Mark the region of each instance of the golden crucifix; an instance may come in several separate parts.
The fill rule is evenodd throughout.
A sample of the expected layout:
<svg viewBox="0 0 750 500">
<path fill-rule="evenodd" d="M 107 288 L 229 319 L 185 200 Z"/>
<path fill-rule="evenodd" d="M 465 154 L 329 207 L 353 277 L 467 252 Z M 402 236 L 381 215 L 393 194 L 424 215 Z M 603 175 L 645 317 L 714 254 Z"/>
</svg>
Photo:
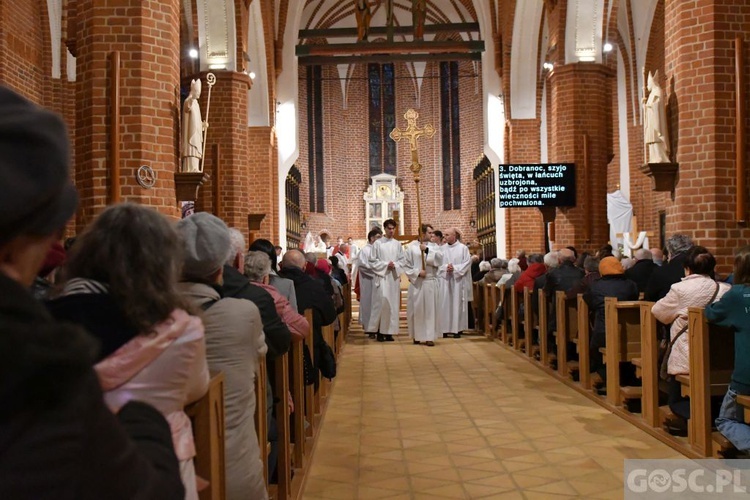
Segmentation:
<svg viewBox="0 0 750 500">
<path fill-rule="evenodd" d="M 398 128 L 394 128 L 390 134 L 391 139 L 397 142 L 403 139 L 408 139 L 410 146 L 412 162 L 410 168 L 414 177 L 417 205 L 418 226 L 417 231 L 418 238 L 421 244 L 422 232 L 422 225 L 420 195 L 419 185 L 420 179 L 419 174 L 422 168 L 418 159 L 417 142 L 420 137 L 425 136 L 430 138 L 435 134 L 435 130 L 433 126 L 428 124 L 421 129 L 417 127 L 416 121 L 419 115 L 414 109 L 408 109 L 404 116 L 407 121 L 407 129 L 402 131 Z M 422 252 L 422 265 L 424 270 L 426 270 L 424 254 Z"/>
</svg>

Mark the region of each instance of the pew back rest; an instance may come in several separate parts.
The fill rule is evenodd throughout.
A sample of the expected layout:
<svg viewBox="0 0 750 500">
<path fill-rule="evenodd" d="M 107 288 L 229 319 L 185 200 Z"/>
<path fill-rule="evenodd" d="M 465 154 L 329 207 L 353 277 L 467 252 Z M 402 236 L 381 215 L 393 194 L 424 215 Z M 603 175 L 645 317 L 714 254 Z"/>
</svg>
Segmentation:
<svg viewBox="0 0 750 500">
<path fill-rule="evenodd" d="M 619 301 L 615 298 L 609 297 L 605 299 L 605 315 L 607 328 L 615 328 L 618 335 L 620 359 L 626 361 L 641 357 L 641 313 L 640 308 L 642 304 L 638 301 Z"/>
<path fill-rule="evenodd" d="M 185 407 L 185 411 L 192 423 L 196 452 L 194 463 L 196 474 L 209 482 L 209 486 L 198 494 L 201 500 L 222 500 L 226 498 L 225 475 L 226 466 L 225 458 L 224 382 L 224 376 L 222 372 L 211 374 L 208 391 L 203 397 L 194 403 Z"/>
</svg>

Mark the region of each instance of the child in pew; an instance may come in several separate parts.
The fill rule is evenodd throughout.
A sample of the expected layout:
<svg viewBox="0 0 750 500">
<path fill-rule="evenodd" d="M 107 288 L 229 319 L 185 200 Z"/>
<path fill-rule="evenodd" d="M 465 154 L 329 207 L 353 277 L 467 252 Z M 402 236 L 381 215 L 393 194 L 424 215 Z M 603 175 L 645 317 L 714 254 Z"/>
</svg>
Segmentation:
<svg viewBox="0 0 750 500">
<path fill-rule="evenodd" d="M 750 246 L 745 246 L 736 252 L 734 267 L 734 285 L 720 300 L 706 307 L 705 314 L 708 321 L 723 326 L 732 327 L 735 331 L 735 362 L 729 388 L 724 398 L 719 415 L 715 422 L 718 429 L 737 449 L 745 452 L 750 451 L 750 426 L 744 423 L 744 409 L 735 402 L 738 395 L 750 395 Z"/>
<path fill-rule="evenodd" d="M 631 280 L 625 278 L 623 268 L 618 259 L 612 256 L 608 256 L 601 259 L 599 266 L 599 273 L 602 277 L 592 283 L 591 287 L 582 295 L 594 317 L 594 326 L 591 332 L 590 345 L 590 364 L 591 380 L 594 387 L 599 389 L 604 387 L 606 379 L 606 368 L 603 361 L 603 357 L 599 349 L 605 347 L 606 341 L 605 314 L 605 297 L 615 297 L 620 301 L 638 300 L 638 286 Z"/>
<path fill-rule="evenodd" d="M 679 282 L 672 285 L 667 295 L 655 303 L 651 311 L 657 320 L 665 324 L 671 323 L 670 340 L 674 343 L 668 361 L 668 375 L 689 375 L 689 336 L 686 330 L 688 318 L 688 307 L 704 307 L 721 298 L 729 289 L 728 285 L 717 282 L 712 278 L 716 263 L 714 256 L 703 246 L 695 246 L 686 252 L 684 267 L 685 277 Z M 689 398 L 681 396 L 681 383 L 672 377 L 668 382 L 668 403 L 672 412 L 676 415 L 686 420 L 690 418 Z"/>
</svg>

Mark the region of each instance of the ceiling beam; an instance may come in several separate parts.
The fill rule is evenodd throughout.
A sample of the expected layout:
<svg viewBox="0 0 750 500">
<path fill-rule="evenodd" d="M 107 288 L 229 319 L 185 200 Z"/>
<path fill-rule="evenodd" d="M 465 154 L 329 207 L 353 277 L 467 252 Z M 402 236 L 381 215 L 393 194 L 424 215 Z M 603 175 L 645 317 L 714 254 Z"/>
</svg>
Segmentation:
<svg viewBox="0 0 750 500">
<path fill-rule="evenodd" d="M 481 61 L 481 53 L 477 52 L 470 53 L 466 52 L 463 53 L 452 53 L 416 54 L 412 53 L 406 54 L 382 54 L 360 55 L 332 56 L 303 56 L 298 58 L 298 64 L 301 66 L 350 64 L 373 63 L 412 62 L 453 61 L 465 60 L 476 61 Z"/>
<path fill-rule="evenodd" d="M 409 42 L 352 43 L 334 44 L 296 45 L 296 56 L 362 55 L 377 54 L 405 54 L 424 53 L 428 54 L 445 53 L 474 53 L 483 52 L 485 48 L 483 41 L 415 41 Z"/>
<path fill-rule="evenodd" d="M 358 37 L 358 30 L 355 26 L 350 28 L 310 29 L 299 30 L 299 39 L 322 38 Z M 431 34 L 451 32 L 479 32 L 480 28 L 478 23 L 444 23 L 440 24 L 425 25 L 424 30 L 424 34 Z M 395 26 L 393 29 L 393 35 L 413 35 L 414 31 L 413 26 Z M 369 27 L 368 33 L 370 36 L 383 35 L 388 35 L 388 28 L 385 26 Z"/>
</svg>

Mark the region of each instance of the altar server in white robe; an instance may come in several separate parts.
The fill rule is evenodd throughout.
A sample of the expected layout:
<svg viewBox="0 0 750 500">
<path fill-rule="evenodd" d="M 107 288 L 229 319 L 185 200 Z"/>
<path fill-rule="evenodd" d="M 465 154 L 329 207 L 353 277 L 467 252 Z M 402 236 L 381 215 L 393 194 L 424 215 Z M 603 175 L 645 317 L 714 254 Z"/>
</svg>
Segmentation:
<svg viewBox="0 0 750 500">
<path fill-rule="evenodd" d="M 380 289 L 379 292 L 381 299 L 379 305 L 375 297 L 378 293 L 373 293 L 373 305 L 367 331 L 371 332 L 378 331 L 377 341 L 394 341 L 394 336 L 398 334 L 399 326 L 400 292 L 400 276 L 403 271 L 403 250 L 400 242 L 393 238 L 396 226 L 396 221 L 389 219 L 383 222 L 385 235 L 373 244 L 371 255 L 369 259 L 370 267 L 377 276 L 374 283 L 375 287 Z"/>
<path fill-rule="evenodd" d="M 382 236 L 382 232 L 379 228 L 375 228 L 368 233 L 368 244 L 361 249 L 356 260 L 355 270 L 353 273 L 359 283 L 360 294 L 359 321 L 366 333 L 369 333 L 371 337 L 374 337 L 377 330 L 371 332 L 367 329 L 370 319 L 374 296 L 373 297 L 374 281 L 376 277 L 370 266 L 369 260 L 372 249 L 372 244 Z M 381 299 L 377 298 L 378 305 Z"/>
<path fill-rule="evenodd" d="M 441 248 L 442 254 L 442 263 L 437 270 L 440 284 L 439 326 L 445 338 L 448 334 L 453 334 L 454 338 L 459 338 L 462 331 L 468 330 L 468 303 L 472 297 L 472 285 L 470 269 L 471 261 L 468 247 L 459 241 L 460 234 L 457 228 L 451 228 L 444 231 L 445 243 Z"/>
<path fill-rule="evenodd" d="M 412 241 L 405 250 L 404 263 L 405 272 L 410 282 L 408 291 L 407 314 L 407 322 L 409 335 L 416 345 L 423 341 L 427 346 L 433 346 L 438 334 L 439 286 L 437 275 L 438 268 L 442 262 L 442 253 L 437 245 L 431 242 L 433 228 L 428 224 L 423 224 L 421 230 L 421 241 Z M 423 268 L 422 255 L 424 251 L 424 266 Z"/>
</svg>

